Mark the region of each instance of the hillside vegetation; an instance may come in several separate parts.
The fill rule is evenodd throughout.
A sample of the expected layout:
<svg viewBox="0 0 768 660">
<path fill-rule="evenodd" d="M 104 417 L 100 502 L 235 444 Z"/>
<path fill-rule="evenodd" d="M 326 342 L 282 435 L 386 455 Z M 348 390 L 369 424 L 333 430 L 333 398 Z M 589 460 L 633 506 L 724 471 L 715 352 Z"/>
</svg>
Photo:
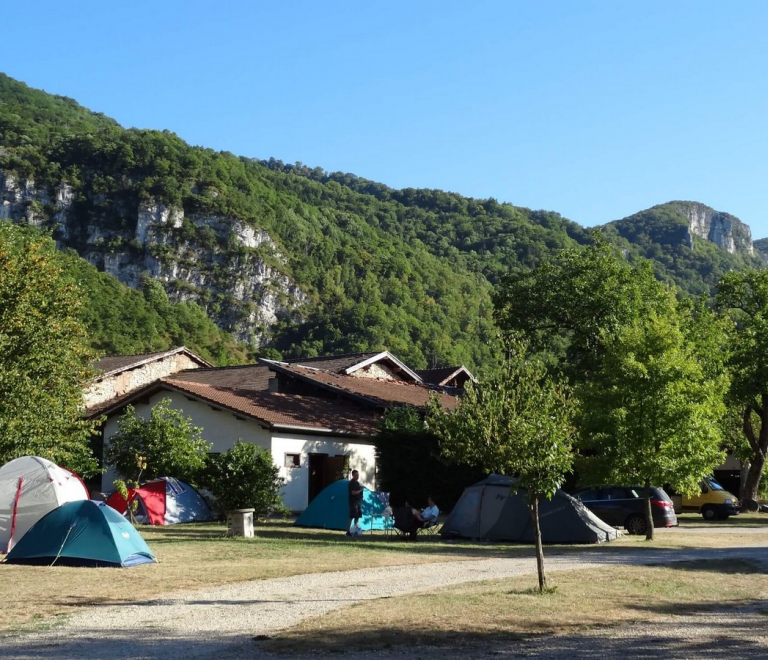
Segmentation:
<svg viewBox="0 0 768 660">
<path fill-rule="evenodd" d="M 81 278 L 94 301 L 88 321 L 94 344 L 109 352 L 149 350 L 164 342 L 181 340 L 218 361 L 239 361 L 246 355 L 227 333 L 216 334 L 208 317 L 239 336 L 256 301 L 241 301 L 215 287 L 238 271 L 249 268 L 246 256 L 279 271 L 305 294 L 301 308 L 279 311 L 276 322 L 264 331 L 259 351 L 286 357 L 390 349 L 415 367 L 462 363 L 477 369 L 494 361 L 495 328 L 492 321 L 491 288 L 507 271 L 533 267 L 554 251 L 589 241 L 589 231 L 553 212 L 535 211 L 488 199 L 479 200 L 437 190 L 395 189 L 354 176 L 271 160 L 261 161 L 191 146 L 169 131 L 126 129 L 101 114 L 90 112 L 70 99 L 46 94 L 0 74 L 0 172 L 51 190 L 65 181 L 75 194 L 64 229 L 55 209 L 33 200 L 27 214 L 53 233 L 59 244 L 83 253 L 118 251 L 179 266 L 185 249 L 188 261 L 217 259 L 228 268 L 210 263 L 209 290 L 177 278 L 158 287 L 145 279 L 142 291 L 125 291 L 107 275 L 98 275 L 81 264 Z M 723 271 L 744 266 L 746 261 L 702 240 L 689 247 L 680 232 L 685 218 L 668 208 L 660 206 L 604 228 L 607 238 L 623 247 L 629 259 L 651 258 L 658 278 L 675 282 L 685 294 L 708 292 Z M 184 210 L 185 220 L 175 231 L 176 252 L 164 244 L 142 245 L 133 238 L 139 205 L 159 203 Z M 241 222 L 269 234 L 275 247 L 244 248 L 219 238 L 210 228 L 189 221 L 190 216 Z M 137 306 L 126 326 L 117 292 L 125 298 L 124 309 Z M 103 236 L 95 244 L 88 235 L 95 223 Z M 192 299 L 200 305 L 172 303 Z"/>
</svg>

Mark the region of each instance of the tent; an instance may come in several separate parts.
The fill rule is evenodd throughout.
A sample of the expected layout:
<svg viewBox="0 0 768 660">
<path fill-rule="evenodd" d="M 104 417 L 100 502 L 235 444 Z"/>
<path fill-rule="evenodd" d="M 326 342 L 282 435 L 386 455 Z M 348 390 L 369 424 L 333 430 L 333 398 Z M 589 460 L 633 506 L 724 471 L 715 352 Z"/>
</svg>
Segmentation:
<svg viewBox="0 0 768 660">
<path fill-rule="evenodd" d="M 443 537 L 459 537 L 522 542 L 534 542 L 534 537 L 531 516 L 528 508 L 525 488 L 511 493 L 515 479 L 492 474 L 484 480 L 466 488 L 464 492 L 441 529 Z M 542 499 L 539 508 L 542 539 L 544 543 L 597 543 L 614 540 L 620 536 L 620 532 L 599 519 L 577 500 L 558 489 L 552 500 Z"/>
<path fill-rule="evenodd" d="M 43 458 L 31 456 L 25 456 L 10 461 L 0 468 L 0 553 L 9 552 L 34 524 L 50 511 L 67 502 L 88 499 L 88 490 L 77 475 Z"/>
<path fill-rule="evenodd" d="M 348 482 L 345 478 L 330 484 L 317 495 L 294 523 L 298 526 L 320 528 L 324 529 L 347 530 L 349 507 Z M 384 529 L 384 520 L 382 515 L 388 504 L 388 493 L 374 492 L 364 487 L 362 505 L 362 516 L 358 524 L 363 530 Z"/>
<path fill-rule="evenodd" d="M 65 504 L 50 512 L 33 526 L 29 531 L 14 547 L 6 558 L 6 563 L 17 564 L 81 566 L 124 567 L 156 562 L 155 556 L 133 526 L 120 514 L 103 503 L 85 500 Z"/>
<path fill-rule="evenodd" d="M 162 477 L 143 484 L 137 489 L 129 489 L 128 498 L 132 503 L 135 499 L 139 504 L 133 516 L 138 523 L 154 525 L 168 525 L 180 523 L 211 521 L 213 517 L 208 505 L 194 488 L 185 483 L 170 477 Z M 123 515 L 127 510 L 126 499 L 118 492 L 114 492 L 106 503 Z"/>
</svg>

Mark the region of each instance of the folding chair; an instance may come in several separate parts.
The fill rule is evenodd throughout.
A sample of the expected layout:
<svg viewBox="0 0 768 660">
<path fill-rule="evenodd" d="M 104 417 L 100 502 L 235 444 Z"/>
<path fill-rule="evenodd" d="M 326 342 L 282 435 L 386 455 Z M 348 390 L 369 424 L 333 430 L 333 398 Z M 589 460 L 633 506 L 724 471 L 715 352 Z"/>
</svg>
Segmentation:
<svg viewBox="0 0 768 660">
<path fill-rule="evenodd" d="M 427 525 L 417 528 L 417 535 L 430 536 L 436 536 L 442 526 L 437 519 Z"/>
</svg>

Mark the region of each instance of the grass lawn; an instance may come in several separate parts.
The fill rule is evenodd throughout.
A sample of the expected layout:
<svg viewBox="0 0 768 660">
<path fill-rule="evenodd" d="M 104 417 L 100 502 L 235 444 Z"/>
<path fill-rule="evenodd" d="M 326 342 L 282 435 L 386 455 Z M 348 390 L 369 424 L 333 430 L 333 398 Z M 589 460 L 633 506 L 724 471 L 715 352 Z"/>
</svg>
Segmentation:
<svg viewBox="0 0 768 660">
<path fill-rule="evenodd" d="M 386 539 L 382 533 L 349 540 L 341 533 L 296 528 L 287 523 L 270 522 L 257 525 L 254 539 L 227 539 L 224 524 L 180 525 L 166 528 L 138 527 L 141 533 L 160 560 L 159 564 L 123 569 L 97 569 L 0 565 L 0 631 L 46 625 L 71 613 L 80 607 L 140 601 L 171 593 L 243 581 L 299 574 L 407 564 L 464 560 L 493 557 L 533 557 L 532 546 L 442 540 L 438 537 L 422 538 L 413 543 Z M 704 547 L 726 547 L 768 544 L 768 516 L 755 514 L 717 523 L 705 523 L 698 517 L 685 518 L 679 528 L 658 531 L 657 540 L 650 544 L 640 537 L 628 537 L 603 546 L 556 546 L 545 549 L 546 554 L 578 552 L 624 552 L 627 548 L 644 549 L 665 548 L 679 550 Z"/>
<path fill-rule="evenodd" d="M 540 634 L 568 634 L 593 628 L 640 622 L 667 621 L 676 614 L 691 614 L 717 607 L 735 607 L 747 604 L 768 592 L 768 577 L 763 566 L 751 562 L 717 560 L 686 562 L 667 567 L 617 566 L 586 570 L 551 572 L 548 580 L 557 587 L 543 596 L 535 592 L 536 575 L 528 575 L 515 580 L 495 580 L 452 587 L 428 593 L 365 602 L 307 621 L 281 633 L 264 643 L 263 649 L 274 652 L 343 651 L 353 648 L 380 649 L 403 645 L 430 644 L 455 646 L 482 642 L 516 640 Z"/>
</svg>

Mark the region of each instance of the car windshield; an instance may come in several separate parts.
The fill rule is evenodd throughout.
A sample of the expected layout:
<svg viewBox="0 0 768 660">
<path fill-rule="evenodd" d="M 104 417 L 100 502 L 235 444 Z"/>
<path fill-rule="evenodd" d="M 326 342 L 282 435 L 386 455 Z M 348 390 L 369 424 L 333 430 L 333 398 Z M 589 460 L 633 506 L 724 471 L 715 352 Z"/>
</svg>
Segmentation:
<svg viewBox="0 0 768 660">
<path fill-rule="evenodd" d="M 704 480 L 706 484 L 711 490 L 716 491 L 722 491 L 726 490 L 713 478 L 709 477 Z"/>
</svg>

